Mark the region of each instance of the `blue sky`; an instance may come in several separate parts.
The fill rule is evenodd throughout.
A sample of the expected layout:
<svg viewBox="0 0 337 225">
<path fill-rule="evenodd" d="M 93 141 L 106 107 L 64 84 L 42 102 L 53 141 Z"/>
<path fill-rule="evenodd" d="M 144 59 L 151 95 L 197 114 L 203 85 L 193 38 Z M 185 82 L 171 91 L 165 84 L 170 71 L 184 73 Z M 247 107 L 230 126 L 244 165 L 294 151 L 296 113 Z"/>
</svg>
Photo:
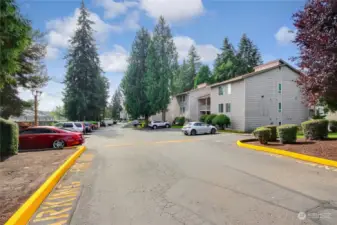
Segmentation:
<svg viewBox="0 0 337 225">
<path fill-rule="evenodd" d="M 195 45 L 203 63 L 212 65 L 216 55 L 221 47 L 223 39 L 227 36 L 236 47 L 242 34 L 246 33 L 260 49 L 264 62 L 280 58 L 289 61 L 289 57 L 296 56 L 297 50 L 296 46 L 291 42 L 295 36 L 287 31 L 294 30 L 292 19 L 292 15 L 304 6 L 305 0 L 248 0 L 244 1 L 238 0 L 124 0 L 85 0 L 85 4 L 91 13 L 91 20 L 95 22 L 94 28 L 102 66 L 111 84 L 111 96 L 119 84 L 127 65 L 126 61 L 136 32 L 142 26 L 152 31 L 158 17 L 162 14 L 170 24 L 180 59 L 185 58 L 190 45 Z M 53 78 L 43 90 L 39 106 L 40 110 L 51 110 L 62 103 L 62 95 L 63 85 L 60 83 L 63 79 L 65 72 L 63 57 L 67 48 L 67 42 L 76 28 L 76 22 L 80 1 L 76 0 L 19 0 L 20 11 L 24 16 L 32 21 L 33 27 L 46 33 L 47 55 L 45 59 L 49 75 Z M 31 92 L 27 90 L 21 90 L 20 96 L 25 99 L 32 99 Z"/>
</svg>

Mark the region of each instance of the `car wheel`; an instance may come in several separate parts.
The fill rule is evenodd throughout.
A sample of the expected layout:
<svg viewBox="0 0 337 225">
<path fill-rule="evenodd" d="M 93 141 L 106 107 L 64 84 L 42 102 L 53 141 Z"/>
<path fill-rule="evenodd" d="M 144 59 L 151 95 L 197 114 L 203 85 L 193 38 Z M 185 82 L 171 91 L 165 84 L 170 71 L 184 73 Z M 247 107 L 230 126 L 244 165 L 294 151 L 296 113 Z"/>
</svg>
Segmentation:
<svg viewBox="0 0 337 225">
<path fill-rule="evenodd" d="M 65 146 L 65 142 L 62 140 L 55 140 L 53 143 L 53 148 L 56 149 L 63 149 Z"/>
<path fill-rule="evenodd" d="M 196 135 L 197 134 L 196 130 L 193 129 L 191 132 L 191 135 Z"/>
<path fill-rule="evenodd" d="M 166 128 L 169 128 L 171 126 L 168 124 L 166 124 Z"/>
<path fill-rule="evenodd" d="M 157 129 L 157 126 L 155 125 L 154 124 L 153 129 Z"/>
<path fill-rule="evenodd" d="M 216 129 L 212 128 L 211 130 L 211 134 L 215 134 L 216 133 Z"/>
</svg>

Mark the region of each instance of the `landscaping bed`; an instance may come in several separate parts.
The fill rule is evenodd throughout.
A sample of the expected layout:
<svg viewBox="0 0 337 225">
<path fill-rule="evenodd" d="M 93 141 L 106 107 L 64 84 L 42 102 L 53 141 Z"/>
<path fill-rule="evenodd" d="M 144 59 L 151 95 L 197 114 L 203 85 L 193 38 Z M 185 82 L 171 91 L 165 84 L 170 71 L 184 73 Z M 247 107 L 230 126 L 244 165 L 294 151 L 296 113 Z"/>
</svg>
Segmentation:
<svg viewBox="0 0 337 225">
<path fill-rule="evenodd" d="M 45 181 L 68 157 L 76 151 L 76 149 L 66 149 L 62 150 L 53 150 L 33 152 L 28 152 L 20 153 L 11 157 L 0 163 L 0 224 L 4 224 L 10 217 Z"/>
<path fill-rule="evenodd" d="M 258 141 L 250 141 L 245 143 L 249 144 L 253 144 L 254 145 L 267 147 L 279 149 L 307 155 L 337 161 L 337 138 L 331 138 L 329 139 L 320 141 L 316 140 L 311 141 L 307 141 L 304 139 L 298 139 L 296 143 L 292 144 L 282 144 L 279 142 L 273 142 L 269 141 L 268 144 L 263 145 Z"/>
</svg>

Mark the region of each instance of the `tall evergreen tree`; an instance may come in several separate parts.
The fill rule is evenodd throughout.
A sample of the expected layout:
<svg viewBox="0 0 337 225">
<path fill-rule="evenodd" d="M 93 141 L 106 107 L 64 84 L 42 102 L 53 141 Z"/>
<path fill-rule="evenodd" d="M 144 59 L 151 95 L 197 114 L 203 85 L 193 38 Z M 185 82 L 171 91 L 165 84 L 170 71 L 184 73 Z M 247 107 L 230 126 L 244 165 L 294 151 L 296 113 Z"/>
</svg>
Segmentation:
<svg viewBox="0 0 337 225">
<path fill-rule="evenodd" d="M 66 64 L 67 72 L 65 78 L 64 106 L 65 114 L 68 119 L 73 120 L 96 120 L 100 119 L 102 110 L 105 106 L 102 102 L 102 89 L 106 90 L 106 85 L 104 79 L 101 74 L 102 72 L 93 34 L 93 30 L 92 28 L 93 22 L 89 20 L 89 13 L 82 0 L 80 11 L 80 15 L 77 22 L 78 27 L 70 42 L 70 47 L 66 56 L 67 63 Z"/>
<path fill-rule="evenodd" d="M 174 95 L 183 92 L 188 90 L 185 88 L 185 84 L 189 81 L 187 81 L 188 75 L 188 65 L 185 60 L 184 59 L 182 65 L 180 65 L 174 74 L 173 81 L 173 86 L 174 86 L 172 94 Z"/>
<path fill-rule="evenodd" d="M 194 86 L 194 84 L 196 77 L 201 65 L 200 58 L 200 57 L 197 53 L 196 49 L 194 45 L 192 45 L 189 50 L 187 62 L 188 66 L 188 70 L 186 79 L 184 79 L 186 83 L 184 84 L 185 86 L 184 90 L 191 90 Z"/>
<path fill-rule="evenodd" d="M 112 118 L 116 120 L 120 119 L 120 112 L 122 111 L 121 98 L 121 91 L 119 87 L 115 92 L 113 96 L 112 97 L 111 112 Z"/>
<path fill-rule="evenodd" d="M 178 63 L 177 61 L 178 55 L 176 49 L 171 32 L 170 28 L 163 17 L 160 17 L 158 22 L 154 29 L 153 36 L 153 41 L 154 47 L 157 53 L 157 57 L 159 70 L 156 72 L 160 74 L 160 85 L 162 89 L 157 95 L 158 99 L 160 99 L 160 106 L 162 113 L 162 119 L 165 121 L 167 107 L 170 101 L 170 95 L 172 91 L 173 83 L 172 81 L 174 73 L 175 73 L 178 67 Z"/>
<path fill-rule="evenodd" d="M 212 75 L 211 71 L 208 65 L 202 65 L 195 79 L 194 86 L 196 89 L 197 85 L 204 83 L 211 83 L 211 82 L 210 78 L 211 80 Z"/>
<path fill-rule="evenodd" d="M 13 75 L 20 70 L 20 61 L 19 59 L 22 53 L 32 42 L 32 38 L 31 33 L 32 29 L 29 21 L 25 19 L 20 15 L 18 7 L 14 0 L 1 0 L 0 3 L 0 69 L 0 89 L 4 88 L 4 84 L 11 84 L 15 83 L 15 79 Z"/>
<path fill-rule="evenodd" d="M 239 64 L 237 73 L 240 75 L 251 72 L 253 72 L 255 66 L 262 64 L 261 54 L 260 53 L 256 45 L 254 45 L 252 41 L 248 38 L 246 34 L 243 34 L 240 41 L 237 56 L 238 62 Z"/>
<path fill-rule="evenodd" d="M 214 79 L 217 83 L 218 82 L 233 78 L 237 73 L 238 66 L 237 65 L 237 61 L 235 53 L 235 50 L 232 44 L 230 43 L 228 38 L 226 36 L 223 43 L 223 47 L 221 48 L 222 52 L 218 55 L 215 61 L 214 70 Z"/>
<path fill-rule="evenodd" d="M 137 32 L 135 39 L 133 43 L 129 59 L 128 60 L 128 67 L 121 84 L 122 91 L 124 95 L 124 105 L 128 113 L 132 118 L 137 119 L 141 116 L 144 116 L 147 122 L 149 116 L 151 116 L 152 111 L 149 105 L 146 94 L 146 84 L 145 80 L 146 66 L 146 60 L 148 53 L 149 46 L 151 39 L 149 32 L 144 28 L 143 28 Z"/>
</svg>

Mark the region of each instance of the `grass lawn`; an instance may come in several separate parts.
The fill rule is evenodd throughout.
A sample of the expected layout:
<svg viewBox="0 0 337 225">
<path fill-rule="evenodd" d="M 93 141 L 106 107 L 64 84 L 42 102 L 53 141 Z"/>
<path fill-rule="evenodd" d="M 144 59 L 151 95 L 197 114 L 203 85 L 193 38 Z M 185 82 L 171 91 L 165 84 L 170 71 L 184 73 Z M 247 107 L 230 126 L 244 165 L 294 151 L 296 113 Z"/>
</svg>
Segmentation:
<svg viewBox="0 0 337 225">
<path fill-rule="evenodd" d="M 245 134 L 245 132 L 241 131 L 227 129 L 225 130 L 218 130 L 218 132 L 223 133 L 234 133 Z"/>
<path fill-rule="evenodd" d="M 337 138 L 337 133 L 329 133 L 328 137 L 331 138 Z M 300 133 L 301 134 L 297 134 L 297 138 L 304 138 L 304 135 Z"/>
<path fill-rule="evenodd" d="M 177 125 L 173 125 L 170 127 L 174 128 L 179 129 L 183 128 L 183 126 Z"/>
</svg>

